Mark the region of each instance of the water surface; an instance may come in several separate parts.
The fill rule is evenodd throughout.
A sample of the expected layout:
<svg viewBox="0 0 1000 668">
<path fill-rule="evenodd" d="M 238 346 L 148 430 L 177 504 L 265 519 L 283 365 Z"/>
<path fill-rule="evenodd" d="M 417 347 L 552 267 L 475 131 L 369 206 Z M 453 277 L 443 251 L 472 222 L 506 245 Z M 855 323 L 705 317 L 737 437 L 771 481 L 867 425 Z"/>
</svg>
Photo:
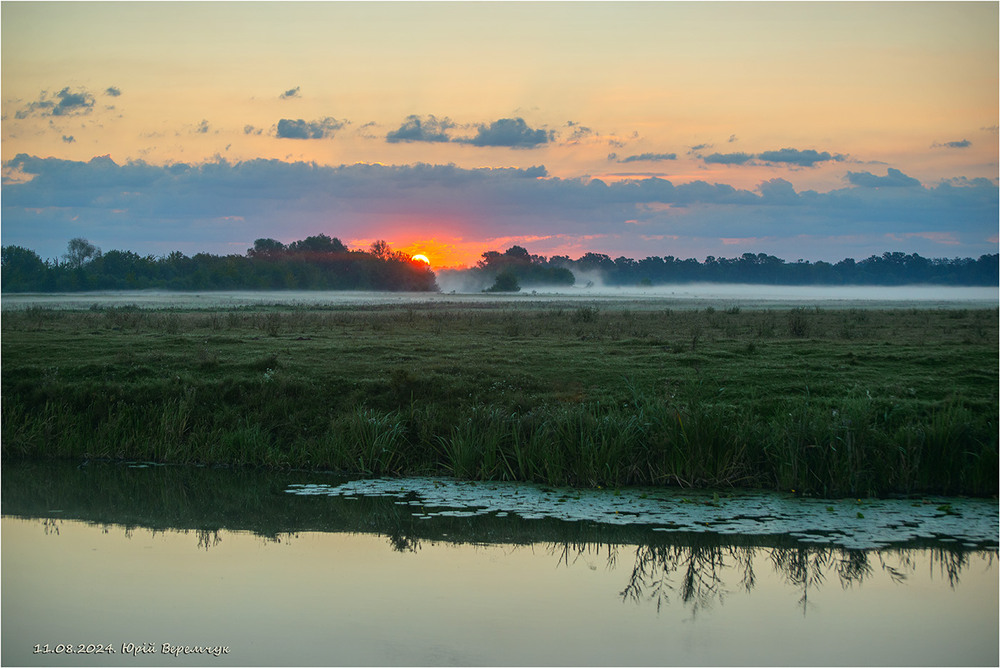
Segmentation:
<svg viewBox="0 0 1000 668">
<path fill-rule="evenodd" d="M 907 536 L 870 550 L 807 542 L 808 537 L 769 532 L 721 535 L 712 531 L 657 531 L 663 524 L 604 520 L 621 515 L 631 492 L 582 494 L 591 509 L 586 517 L 543 512 L 544 508 L 565 508 L 574 492 L 529 486 L 478 486 L 443 480 L 360 481 L 304 472 L 269 473 L 218 469 L 92 463 L 84 467 L 7 463 L 2 478 L 3 664 L 15 665 L 997 665 L 998 618 L 995 502 L 959 499 L 905 499 L 932 537 Z M 678 525 L 738 497 L 712 496 L 662 503 Z M 106 644 L 117 653 L 98 655 L 34 654 L 34 644 Z M 162 654 L 162 644 L 228 648 L 221 656 Z M 154 654 L 122 655 L 128 643 L 156 648 Z M 769 500 L 769 513 L 800 500 L 782 497 Z M 966 529 L 944 510 L 942 503 L 970 520 Z M 992 512 L 993 534 L 976 529 Z M 530 512 L 510 499 L 533 499 Z M 947 525 L 964 534 L 949 541 Z M 487 498 L 497 503 L 481 513 Z"/>
</svg>

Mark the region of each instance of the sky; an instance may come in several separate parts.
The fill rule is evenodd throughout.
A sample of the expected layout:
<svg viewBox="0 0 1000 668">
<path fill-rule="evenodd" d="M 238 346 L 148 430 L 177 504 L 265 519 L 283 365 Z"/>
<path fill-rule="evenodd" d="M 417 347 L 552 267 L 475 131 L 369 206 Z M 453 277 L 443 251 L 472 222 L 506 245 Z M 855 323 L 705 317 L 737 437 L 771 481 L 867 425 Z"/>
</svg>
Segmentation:
<svg viewBox="0 0 1000 668">
<path fill-rule="evenodd" d="M 359 250 L 382 238 L 398 250 L 426 255 L 435 267 L 473 265 L 484 252 L 519 245 L 538 255 L 696 258 L 768 253 L 787 260 L 830 261 L 898 251 L 932 257 L 972 257 L 998 252 L 998 92 L 998 2 L 23 2 L 0 3 L 0 158 L 2 165 L 0 240 L 57 259 L 71 238 L 84 237 L 100 247 L 160 256 L 171 252 L 243 255 L 258 237 L 288 242 L 323 233 Z"/>
</svg>

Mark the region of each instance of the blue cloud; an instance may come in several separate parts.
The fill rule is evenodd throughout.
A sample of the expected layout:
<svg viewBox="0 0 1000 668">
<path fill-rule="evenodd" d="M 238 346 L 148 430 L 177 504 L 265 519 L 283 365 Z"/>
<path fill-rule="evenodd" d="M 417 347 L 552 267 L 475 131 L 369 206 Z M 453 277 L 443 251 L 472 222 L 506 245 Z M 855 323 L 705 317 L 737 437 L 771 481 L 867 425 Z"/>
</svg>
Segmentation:
<svg viewBox="0 0 1000 668">
<path fill-rule="evenodd" d="M 446 131 L 455 126 L 447 117 L 440 120 L 431 115 L 423 119 L 416 115 L 410 115 L 398 129 L 387 133 L 386 141 L 391 143 L 406 142 L 446 142 L 451 141 Z"/>
<path fill-rule="evenodd" d="M 79 113 L 84 114 L 89 113 L 94 104 L 94 96 L 83 90 L 76 92 L 71 92 L 67 86 L 56 95 L 59 101 L 52 110 L 52 115 L 71 115 Z"/>
<path fill-rule="evenodd" d="M 783 149 L 759 153 L 756 157 L 762 161 L 771 162 L 787 163 L 802 166 L 814 166 L 817 162 L 832 161 L 840 161 L 844 159 L 841 155 L 833 155 L 825 151 L 821 153 L 811 149 L 805 150 L 801 150 L 790 148 L 783 148 Z"/>
<path fill-rule="evenodd" d="M 570 143 L 575 143 L 589 137 L 594 136 L 594 132 L 591 128 L 584 126 L 577 122 L 573 121 L 567 121 L 566 127 L 572 129 L 572 132 L 567 140 Z"/>
<path fill-rule="evenodd" d="M 300 97 L 300 87 L 297 87 L 287 90 L 279 96 L 282 99 L 287 99 Z"/>
<path fill-rule="evenodd" d="M 328 117 L 317 121 L 307 122 L 302 119 L 295 120 L 287 119 L 282 119 L 277 122 L 276 134 L 277 138 L 296 139 L 320 139 L 334 136 L 335 132 L 343 127 L 347 122 Z"/>
<path fill-rule="evenodd" d="M 60 116 L 83 115 L 89 114 L 93 109 L 95 102 L 94 96 L 83 88 L 77 91 L 71 91 L 69 87 L 65 87 L 51 98 L 45 90 L 41 93 L 38 100 L 30 103 L 21 109 L 15 112 L 15 119 L 23 119 L 32 116 Z"/>
<path fill-rule="evenodd" d="M 297 239 L 321 232 L 346 240 L 369 238 L 376 233 L 391 239 L 387 221 L 438 220 L 434 233 L 474 240 L 518 235 L 598 240 L 586 249 L 635 257 L 679 253 L 721 238 L 767 237 L 774 246 L 754 246 L 757 253 L 775 248 L 802 248 L 800 257 L 845 257 L 852 254 L 830 244 L 830 237 L 873 240 L 858 253 L 882 252 L 891 239 L 906 239 L 907 247 L 893 241 L 888 249 L 929 254 L 935 234 L 945 234 L 958 245 L 944 247 L 948 256 L 996 252 L 995 234 L 1000 190 L 988 179 L 955 179 L 930 188 L 893 168 L 883 177 L 864 172 L 850 173 L 846 187 L 826 193 L 796 190 L 788 179 L 771 179 L 752 191 L 703 180 L 679 185 L 658 177 L 605 183 L 598 180 L 553 178 L 544 167 L 465 169 L 452 165 L 354 165 L 331 167 L 308 163 L 261 160 L 156 166 L 137 161 L 120 165 L 105 157 L 84 162 L 20 155 L 3 165 L 28 177 L 27 182 L 5 182 L 1 201 L 5 243 L 30 247 L 45 257 L 59 257 L 69 239 L 81 235 L 102 247 L 128 249 L 142 253 L 243 251 L 257 238 Z M 667 240 L 659 244 L 648 240 L 657 236 Z M 399 227 L 412 233 L 410 222 Z"/>
<path fill-rule="evenodd" d="M 630 156 L 618 160 L 619 163 L 625 163 L 643 161 L 663 161 L 676 160 L 677 156 L 676 153 L 646 153 L 642 154 Z"/>
<path fill-rule="evenodd" d="M 798 202 L 798 195 L 795 191 L 793 185 L 788 181 L 780 178 L 776 178 L 761 183 L 759 187 L 763 200 L 768 203 L 779 204 L 789 204 Z"/>
<path fill-rule="evenodd" d="M 936 142 L 930 147 L 935 148 L 966 148 L 972 145 L 972 142 L 966 139 L 958 141 L 952 141 L 941 143 Z"/>
<path fill-rule="evenodd" d="M 750 154 L 739 152 L 725 154 L 715 153 L 702 158 L 705 163 L 712 164 L 744 164 L 752 160 L 754 156 Z"/>
<path fill-rule="evenodd" d="M 479 125 L 476 136 L 460 141 L 478 146 L 489 146 L 519 148 L 533 148 L 551 141 L 553 133 L 540 129 L 531 129 L 521 117 L 516 118 L 505 118 L 492 122 L 489 126 Z"/>
<path fill-rule="evenodd" d="M 849 183 L 855 186 L 870 188 L 897 187 L 918 187 L 921 185 L 919 180 L 904 174 L 900 170 L 889 167 L 887 171 L 887 175 L 883 177 L 876 176 L 868 172 L 847 172 L 846 177 Z"/>
</svg>

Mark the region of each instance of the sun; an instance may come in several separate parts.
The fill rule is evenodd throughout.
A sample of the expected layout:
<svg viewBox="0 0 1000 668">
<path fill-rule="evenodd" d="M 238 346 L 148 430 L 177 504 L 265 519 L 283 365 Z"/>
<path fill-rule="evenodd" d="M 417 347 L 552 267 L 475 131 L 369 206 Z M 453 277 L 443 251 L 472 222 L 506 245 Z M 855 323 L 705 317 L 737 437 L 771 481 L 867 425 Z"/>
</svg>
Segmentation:
<svg viewBox="0 0 1000 668">
<path fill-rule="evenodd" d="M 429 265 L 430 261 L 425 255 L 421 254 L 411 255 L 412 260 L 425 263 Z"/>
</svg>

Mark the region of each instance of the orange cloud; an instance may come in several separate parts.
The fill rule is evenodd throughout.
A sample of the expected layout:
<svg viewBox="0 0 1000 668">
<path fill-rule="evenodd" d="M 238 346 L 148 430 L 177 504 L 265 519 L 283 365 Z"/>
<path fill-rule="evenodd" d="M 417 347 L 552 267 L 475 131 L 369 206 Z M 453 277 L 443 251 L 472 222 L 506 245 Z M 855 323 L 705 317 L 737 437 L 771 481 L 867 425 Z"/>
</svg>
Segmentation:
<svg viewBox="0 0 1000 668">
<path fill-rule="evenodd" d="M 937 243 L 945 245 L 957 245 L 961 243 L 951 232 L 917 232 L 919 233 L 888 234 L 885 236 L 895 241 L 900 242 L 913 237 L 922 238 Z"/>
</svg>

